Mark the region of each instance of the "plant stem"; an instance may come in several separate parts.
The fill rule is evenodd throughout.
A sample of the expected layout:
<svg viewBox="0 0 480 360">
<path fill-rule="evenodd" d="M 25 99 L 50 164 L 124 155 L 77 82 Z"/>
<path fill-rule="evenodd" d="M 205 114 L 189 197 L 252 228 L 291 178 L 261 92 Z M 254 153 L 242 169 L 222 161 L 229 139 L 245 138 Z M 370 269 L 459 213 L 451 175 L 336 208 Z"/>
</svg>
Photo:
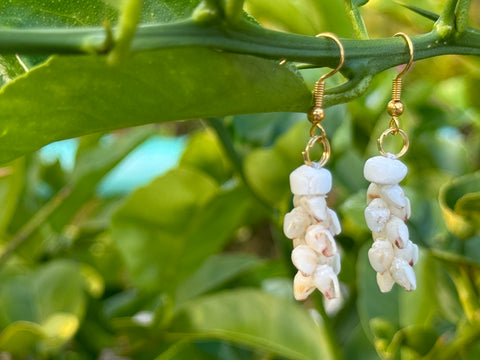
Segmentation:
<svg viewBox="0 0 480 360">
<path fill-rule="evenodd" d="M 479 306 L 477 296 L 472 283 L 470 277 L 468 273 L 468 267 L 464 265 L 460 265 L 458 269 L 458 274 L 455 270 L 455 273 L 451 272 L 456 287 L 459 295 L 460 302 L 464 310 L 466 316 L 469 322 L 472 323 L 478 322 L 479 318 L 478 312 L 479 310 Z"/>
<path fill-rule="evenodd" d="M 439 34 L 445 37 L 449 35 L 454 30 L 455 24 L 455 12 L 458 0 L 447 0 L 443 8 L 440 16 L 434 26 Z"/>
<path fill-rule="evenodd" d="M 117 29 L 116 37 L 113 48 L 109 55 L 109 61 L 114 65 L 119 63 L 128 55 L 130 44 L 133 38 L 141 16 L 141 8 L 142 2 L 139 0 L 128 0 L 123 3 L 121 14 L 119 21 L 119 26 Z"/>
<path fill-rule="evenodd" d="M 198 46 L 274 59 L 281 59 L 333 67 L 338 61 L 338 50 L 332 40 L 269 30 L 243 20 L 235 23 L 215 22 L 203 24 L 190 20 L 182 22 L 139 26 L 131 43 L 131 51 L 138 51 L 187 46 Z M 0 30 L 0 53 L 41 54 L 61 53 L 66 54 L 99 53 L 107 51 L 107 30 L 100 28 L 61 29 Z M 341 39 L 346 54 L 345 73 L 352 72 L 362 66 L 366 67 L 371 75 L 404 63 L 408 60 L 403 40 L 398 38 L 387 39 L 363 40 Z M 445 39 L 442 34 L 436 31 L 411 37 L 415 48 L 415 60 L 450 54 L 480 55 L 480 32 L 468 27 L 465 32 L 454 38 Z"/>
<path fill-rule="evenodd" d="M 0 266 L 4 265 L 8 258 L 25 240 L 29 238 L 40 225 L 44 223 L 47 218 L 57 209 L 72 192 L 72 186 L 65 186 L 48 202 L 38 211 L 33 216 L 17 233 L 5 247 L 0 257 Z"/>
<path fill-rule="evenodd" d="M 359 8 L 358 6 L 353 6 L 351 0 L 346 0 L 345 5 L 347 14 L 352 24 L 355 34 L 358 39 L 368 39 L 369 37 L 367 29 Z"/>
<path fill-rule="evenodd" d="M 463 33 L 467 28 L 470 6 L 470 0 L 459 0 L 457 6 L 455 16 L 456 14 L 456 29 L 458 33 Z"/>
</svg>

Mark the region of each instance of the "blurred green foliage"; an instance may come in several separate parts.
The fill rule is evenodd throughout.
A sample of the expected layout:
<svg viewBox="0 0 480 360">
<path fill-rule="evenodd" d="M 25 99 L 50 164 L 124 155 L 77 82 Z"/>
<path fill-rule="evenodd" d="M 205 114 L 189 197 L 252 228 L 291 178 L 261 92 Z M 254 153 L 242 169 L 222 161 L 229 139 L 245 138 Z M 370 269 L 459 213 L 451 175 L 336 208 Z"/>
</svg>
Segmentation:
<svg viewBox="0 0 480 360">
<path fill-rule="evenodd" d="M 72 136 L 136 124 L 133 116 L 155 116 L 140 109 L 142 102 L 163 102 L 160 111 L 208 117 L 202 103 L 209 99 L 222 108 L 222 94 L 210 93 L 173 110 L 171 99 L 183 96 L 175 80 L 192 54 L 188 48 L 167 59 L 155 52 L 138 55 L 159 64 L 157 77 L 151 79 L 150 72 L 111 70 L 107 86 L 78 85 L 82 98 L 61 83 L 64 77 L 96 79 L 95 60 L 61 57 L 49 61 L 52 66 L 32 80 L 24 76 L 14 57 L 2 57 L 2 81 L 24 81 L 24 91 L 0 93 L 0 102 L 22 101 L 26 107 L 52 106 L 51 118 L 38 120 L 32 128 L 21 124 L 2 124 L 17 127 L 21 136 L 6 144 L 5 160 L 27 153 L 0 168 L 0 358 L 11 359 L 278 359 L 445 359 L 477 359 L 480 355 L 480 104 L 475 92 L 480 80 L 479 59 L 454 56 L 419 61 L 405 78 L 403 100 L 408 108 L 400 120 L 412 143 L 405 160 L 410 169 L 404 186 L 412 202 L 412 217 L 408 223 L 412 240 L 421 246 L 421 260 L 415 267 L 419 283 L 416 292 L 406 293 L 396 287 L 390 294 L 380 294 L 366 255 L 371 239 L 363 220 L 367 182 L 362 177 L 363 160 L 376 153 L 376 139 L 389 122 L 385 109 L 395 71 L 379 74 L 365 95 L 355 101 L 327 109 L 325 125 L 334 152 L 328 166 L 334 177 L 334 188 L 328 200 L 341 217 L 344 232 L 337 238 L 342 249 L 342 301 L 326 303 L 317 295 L 305 303 L 294 302 L 291 287 L 294 269 L 290 261 L 291 242 L 281 232 L 282 217 L 292 206 L 287 175 L 302 162 L 301 152 L 308 137 L 309 124 L 302 114 L 276 113 L 245 115 L 129 129 L 116 132 L 108 143 L 101 132 L 81 138 L 73 171 L 64 170 L 58 163 L 46 164 L 32 150 L 61 136 Z M 160 133 L 171 135 L 187 134 L 188 145 L 177 167 L 126 196 L 99 197 L 95 189 L 106 174 L 148 137 Z M 351 24 L 341 1 L 279 1 L 247 0 L 244 8 L 265 26 L 310 35 L 329 30 L 353 38 L 357 24 Z M 97 25 L 106 18 L 115 23 L 118 15 L 116 1 L 90 1 L 82 6 L 57 7 L 57 2 L 12 1 L 1 5 L 1 25 L 18 26 Z M 249 72 L 272 86 L 270 94 L 248 93 L 248 78 L 231 91 L 243 90 L 241 101 L 263 101 L 261 96 L 297 96 L 305 102 L 306 86 L 296 72 L 274 65 L 276 76 L 272 81 L 267 63 L 253 58 L 236 63 L 237 54 L 211 65 L 215 55 L 194 49 L 195 56 L 205 56 L 205 81 L 222 81 L 223 71 Z M 349 2 L 350 8 L 361 12 L 370 37 L 388 37 L 398 31 L 428 32 L 433 22 L 387 0 Z M 188 17 L 199 1 L 145 1 L 142 22 L 169 21 Z M 172 93 L 145 99 L 136 99 L 134 86 L 129 94 L 119 94 L 115 81 L 132 81 L 132 72 L 139 78 L 138 87 L 151 86 L 162 78 L 171 83 Z M 56 116 L 71 116 L 59 99 L 75 106 L 76 116 L 68 129 L 57 128 Z M 409 3 L 439 14 L 443 5 L 432 0 Z M 301 70 L 309 86 L 324 70 Z M 46 126 L 52 129 L 47 138 L 39 138 L 37 130 Z M 472 6 L 472 27 L 480 10 Z M 24 60 L 32 65 L 44 59 L 29 57 Z M 94 114 L 77 117 L 79 108 Z M 51 90 L 39 93 L 39 83 Z M 107 104 L 116 101 L 119 107 L 112 109 Z"/>
</svg>

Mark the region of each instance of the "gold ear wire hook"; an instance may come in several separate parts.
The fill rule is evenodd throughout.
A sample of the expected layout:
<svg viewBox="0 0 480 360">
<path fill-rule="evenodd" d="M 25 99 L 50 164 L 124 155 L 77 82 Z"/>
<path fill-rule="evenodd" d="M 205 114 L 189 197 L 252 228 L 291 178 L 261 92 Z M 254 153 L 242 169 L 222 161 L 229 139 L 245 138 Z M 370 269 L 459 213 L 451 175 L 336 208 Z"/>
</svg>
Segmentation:
<svg viewBox="0 0 480 360">
<path fill-rule="evenodd" d="M 323 107 L 323 98 L 325 90 L 325 80 L 339 71 L 343 65 L 345 60 L 344 49 L 338 38 L 334 34 L 326 32 L 328 33 L 321 33 L 316 35 L 316 37 L 324 37 L 332 39 L 338 46 L 340 53 L 340 58 L 338 66 L 328 73 L 321 76 L 315 84 L 314 95 L 314 105 L 308 113 L 308 119 L 313 123 L 310 132 L 310 138 L 305 149 L 302 153 L 306 165 L 313 166 L 321 168 L 327 163 L 330 157 L 330 144 L 326 135 L 326 133 L 323 127 L 320 123 L 324 119 L 325 115 Z M 310 151 L 316 143 L 321 143 L 323 146 L 323 152 L 319 162 L 314 162 L 310 160 Z M 321 133 L 319 135 L 315 135 L 315 130 L 317 130 Z"/>
<path fill-rule="evenodd" d="M 409 52 L 409 61 L 402 70 L 393 80 L 392 93 L 392 100 L 390 100 L 387 106 L 387 113 L 392 116 L 390 123 L 389 128 L 385 130 L 377 140 L 377 146 L 380 152 L 384 156 L 390 156 L 383 150 L 383 142 L 386 136 L 390 134 L 395 135 L 400 134 L 403 140 L 403 146 L 399 153 L 393 156 L 398 158 L 404 155 L 407 151 L 409 147 L 409 140 L 407 134 L 400 127 L 398 118 L 404 111 L 404 105 L 401 101 L 402 77 L 410 68 L 414 59 L 414 46 L 409 36 L 402 32 L 398 32 L 393 36 L 399 36 L 404 38 L 407 44 Z"/>
<path fill-rule="evenodd" d="M 340 70 L 344 63 L 345 59 L 344 49 L 341 43 L 334 33 L 326 32 L 315 35 L 318 37 L 323 37 L 328 38 L 334 41 L 337 45 L 339 49 L 340 54 L 340 58 L 337 67 L 328 73 L 323 75 L 319 78 L 315 84 L 314 93 L 314 106 L 311 110 L 309 114 L 309 120 L 314 124 L 318 123 L 322 121 L 325 115 L 323 108 L 323 100 L 325 89 L 325 80 L 335 74 Z"/>
<path fill-rule="evenodd" d="M 407 44 L 409 52 L 409 60 L 408 62 L 402 71 L 398 74 L 396 78 L 401 78 L 410 68 L 413 62 L 414 58 L 414 48 L 413 43 L 408 35 L 402 32 L 399 32 L 394 35 L 394 37 L 403 37 L 405 40 Z"/>
<path fill-rule="evenodd" d="M 337 45 L 339 49 L 340 53 L 340 58 L 339 63 L 335 69 L 328 73 L 321 76 L 318 81 L 319 82 L 323 81 L 328 78 L 332 76 L 340 70 L 344 63 L 345 58 L 344 54 L 344 50 L 343 46 L 335 34 L 328 32 L 324 32 L 326 33 L 321 33 L 316 35 L 316 37 L 324 37 L 332 39 Z"/>
<path fill-rule="evenodd" d="M 393 35 L 396 36 L 403 37 L 407 44 L 409 53 L 409 61 L 402 70 L 393 80 L 392 93 L 392 100 L 388 104 L 387 108 L 387 112 L 393 117 L 392 120 L 398 129 L 398 122 L 397 117 L 401 115 L 404 111 L 404 106 L 401 100 L 402 81 L 402 77 L 410 68 L 413 62 L 414 56 L 414 47 L 412 42 L 409 36 L 402 32 L 400 32 Z"/>
</svg>

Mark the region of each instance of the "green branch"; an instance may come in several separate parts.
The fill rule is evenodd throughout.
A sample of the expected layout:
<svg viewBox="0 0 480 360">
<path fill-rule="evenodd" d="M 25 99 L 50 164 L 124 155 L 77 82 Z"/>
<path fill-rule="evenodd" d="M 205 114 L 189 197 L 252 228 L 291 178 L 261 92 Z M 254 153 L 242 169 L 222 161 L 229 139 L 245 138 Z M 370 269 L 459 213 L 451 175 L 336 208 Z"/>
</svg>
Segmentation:
<svg viewBox="0 0 480 360">
<path fill-rule="evenodd" d="M 138 27 L 131 44 L 131 51 L 140 51 L 176 47 L 204 47 L 274 59 L 284 59 L 324 66 L 335 66 L 338 61 L 338 48 L 328 39 L 280 32 L 269 30 L 243 20 L 237 23 L 215 22 L 203 24 L 190 20 L 182 22 L 166 24 L 145 25 Z M 105 50 L 107 34 L 104 28 L 83 28 L 81 29 L 52 29 L 0 30 L 0 53 L 41 54 L 59 53 L 64 54 L 100 53 Z M 353 71 L 361 66 L 367 67 L 371 75 L 406 62 L 408 58 L 403 40 L 399 38 L 388 38 L 386 39 L 364 40 L 341 39 L 346 55 L 345 72 L 348 77 Z M 447 54 L 480 55 L 480 32 L 469 28 L 457 37 L 445 38 L 436 31 L 411 37 L 415 48 L 415 60 L 423 59 Z"/>
</svg>

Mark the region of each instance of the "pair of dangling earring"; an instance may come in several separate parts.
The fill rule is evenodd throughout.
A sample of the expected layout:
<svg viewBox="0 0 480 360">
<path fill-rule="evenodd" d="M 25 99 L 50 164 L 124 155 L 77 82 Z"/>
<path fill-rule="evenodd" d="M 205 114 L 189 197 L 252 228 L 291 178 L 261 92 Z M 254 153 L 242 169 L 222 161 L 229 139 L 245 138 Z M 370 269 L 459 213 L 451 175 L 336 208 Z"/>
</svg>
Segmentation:
<svg viewBox="0 0 480 360">
<path fill-rule="evenodd" d="M 321 123 L 326 115 L 322 106 L 325 89 L 325 79 L 339 71 L 344 62 L 344 49 L 337 37 L 330 33 L 321 33 L 316 37 L 325 37 L 334 40 L 340 51 L 340 60 L 337 68 L 322 76 L 315 84 L 314 97 L 314 105 L 307 117 L 312 122 L 310 137 L 303 153 L 304 164 L 293 171 L 290 175 L 290 185 L 293 196 L 294 209 L 285 215 L 284 224 L 284 234 L 293 241 L 292 261 L 298 271 L 294 279 L 294 295 L 297 300 L 304 300 L 317 288 L 328 299 L 340 297 L 340 289 L 338 277 L 341 268 L 340 253 L 334 237 L 341 232 L 340 222 L 334 210 L 328 208 L 326 198 L 332 187 L 332 177 L 330 171 L 324 168 L 330 157 L 330 145 L 325 131 Z M 399 116 L 403 113 L 404 107 L 400 99 L 402 82 L 402 77 L 409 69 L 413 61 L 414 52 L 412 40 L 405 33 L 398 33 L 394 35 L 403 37 L 407 43 L 410 57 L 408 63 L 393 81 L 392 100 L 388 103 L 387 111 L 391 118 L 389 126 L 378 138 L 377 143 L 380 154 L 367 160 L 364 167 L 364 177 L 371 183 L 367 191 L 367 206 L 365 210 L 365 218 L 367 225 L 372 232 L 373 243 L 368 253 L 370 263 L 377 274 L 377 282 L 381 292 L 389 292 L 396 283 L 408 291 L 416 289 L 416 280 L 413 265 L 418 261 L 418 248 L 409 238 L 408 228 L 405 223 L 410 216 L 410 202 L 399 185 L 407 174 L 407 167 L 398 159 L 408 151 L 409 143 L 407 134 L 400 127 Z M 387 153 L 383 148 L 384 139 L 389 135 L 400 135 L 404 145 L 398 154 Z M 322 143 L 323 152 L 319 161 L 311 161 L 309 152 L 316 143 Z"/>
</svg>

